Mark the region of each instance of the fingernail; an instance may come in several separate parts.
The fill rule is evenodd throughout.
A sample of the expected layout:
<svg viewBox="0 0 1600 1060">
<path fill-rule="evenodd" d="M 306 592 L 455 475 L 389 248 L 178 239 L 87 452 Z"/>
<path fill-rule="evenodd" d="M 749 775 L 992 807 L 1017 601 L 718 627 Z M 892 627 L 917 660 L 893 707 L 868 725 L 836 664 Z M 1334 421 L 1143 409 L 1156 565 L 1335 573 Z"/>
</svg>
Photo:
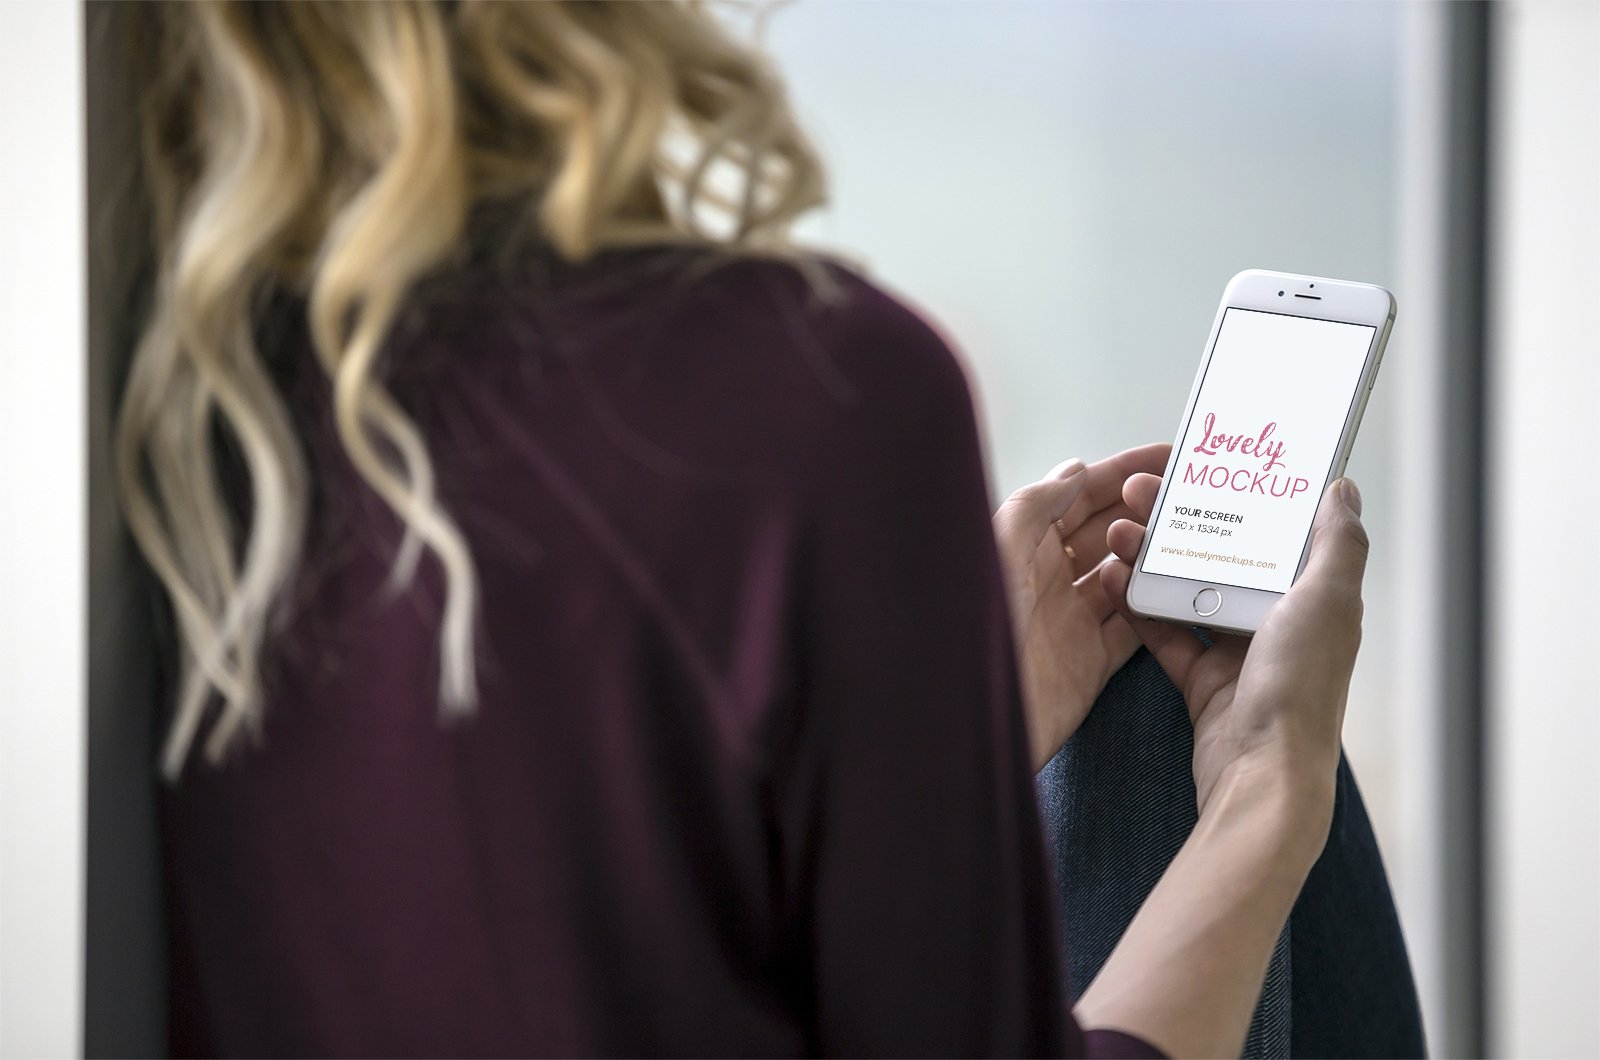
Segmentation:
<svg viewBox="0 0 1600 1060">
<path fill-rule="evenodd" d="M 1357 515 L 1362 513 L 1362 501 L 1360 492 L 1355 483 L 1347 478 L 1340 479 L 1339 488 L 1341 501 Z"/>
<path fill-rule="evenodd" d="M 1071 458 L 1062 464 L 1059 469 L 1056 477 L 1063 479 L 1069 478 L 1083 471 L 1086 466 L 1082 460 L 1077 458 Z"/>
</svg>

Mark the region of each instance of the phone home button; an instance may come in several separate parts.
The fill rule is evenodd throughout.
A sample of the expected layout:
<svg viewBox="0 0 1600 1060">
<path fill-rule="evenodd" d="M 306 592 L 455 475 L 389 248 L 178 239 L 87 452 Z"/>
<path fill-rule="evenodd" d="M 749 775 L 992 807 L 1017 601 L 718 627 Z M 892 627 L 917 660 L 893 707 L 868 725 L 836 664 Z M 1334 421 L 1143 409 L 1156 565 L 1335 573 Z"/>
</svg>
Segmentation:
<svg viewBox="0 0 1600 1060">
<path fill-rule="evenodd" d="M 1202 617 L 1208 617 L 1215 614 L 1221 608 L 1223 600 L 1222 595 L 1219 590 L 1212 588 L 1206 588 L 1199 591 L 1194 598 L 1193 605 L 1196 613 Z"/>
</svg>

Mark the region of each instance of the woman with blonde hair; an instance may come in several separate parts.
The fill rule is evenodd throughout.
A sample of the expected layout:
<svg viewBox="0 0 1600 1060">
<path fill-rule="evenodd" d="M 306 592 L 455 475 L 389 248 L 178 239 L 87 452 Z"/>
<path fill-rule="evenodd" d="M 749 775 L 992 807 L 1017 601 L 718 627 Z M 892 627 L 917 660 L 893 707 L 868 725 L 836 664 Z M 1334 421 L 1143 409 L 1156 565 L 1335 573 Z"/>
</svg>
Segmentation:
<svg viewBox="0 0 1600 1060">
<path fill-rule="evenodd" d="M 154 288 L 117 424 L 122 498 L 130 528 L 164 587 L 174 629 L 171 720 L 163 755 L 175 1052 L 186 1054 L 1237 1054 L 1274 942 L 1327 832 L 1345 692 L 1359 639 L 1363 542 L 1354 487 L 1341 482 L 1323 500 L 1308 570 L 1250 644 L 1141 623 L 1118 610 L 1164 446 L 1064 466 L 1009 500 L 991 525 L 971 400 L 955 357 L 920 319 L 856 275 L 791 247 L 788 224 L 823 198 L 822 174 L 769 66 L 699 7 L 670 3 L 179 3 L 138 10 L 143 184 L 151 206 Z M 1195 724 L 1200 823 L 1073 1012 L 1063 997 L 1057 930 L 1031 782 L 1142 639 L 1184 690 Z"/>
</svg>

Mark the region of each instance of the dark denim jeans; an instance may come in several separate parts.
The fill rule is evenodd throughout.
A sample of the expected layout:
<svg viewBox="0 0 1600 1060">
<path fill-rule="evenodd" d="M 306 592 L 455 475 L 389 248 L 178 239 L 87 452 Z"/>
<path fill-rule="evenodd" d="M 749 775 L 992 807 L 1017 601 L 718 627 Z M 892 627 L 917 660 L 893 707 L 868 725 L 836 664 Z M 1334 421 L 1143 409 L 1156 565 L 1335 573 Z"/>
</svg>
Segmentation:
<svg viewBox="0 0 1600 1060">
<path fill-rule="evenodd" d="M 1193 827 L 1197 815 L 1191 765 L 1193 734 L 1182 698 L 1151 655 L 1141 650 L 1112 680 L 1080 730 L 1038 776 L 1038 790 L 1047 833 L 1051 835 L 1064 920 L 1068 980 L 1074 999 L 1086 988 Z M 1347 763 L 1341 756 L 1335 811 L 1327 846 L 1311 872 L 1271 962 L 1244 1051 L 1246 1057 L 1408 1057 L 1424 1055 L 1425 1043 L 1411 970 L 1387 878 L 1358 787 Z"/>
</svg>

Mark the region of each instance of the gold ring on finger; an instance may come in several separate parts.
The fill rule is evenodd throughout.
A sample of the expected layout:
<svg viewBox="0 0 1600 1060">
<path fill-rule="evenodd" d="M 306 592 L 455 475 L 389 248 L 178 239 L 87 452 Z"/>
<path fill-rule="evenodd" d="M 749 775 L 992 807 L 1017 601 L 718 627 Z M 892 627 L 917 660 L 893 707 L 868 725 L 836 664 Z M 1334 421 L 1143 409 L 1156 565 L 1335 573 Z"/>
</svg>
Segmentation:
<svg viewBox="0 0 1600 1060">
<path fill-rule="evenodd" d="M 1068 539 L 1069 535 L 1061 519 L 1057 519 L 1053 524 L 1061 544 L 1065 553 L 1069 559 L 1076 560 L 1076 555 L 1075 551 L 1068 543 Z"/>
</svg>

